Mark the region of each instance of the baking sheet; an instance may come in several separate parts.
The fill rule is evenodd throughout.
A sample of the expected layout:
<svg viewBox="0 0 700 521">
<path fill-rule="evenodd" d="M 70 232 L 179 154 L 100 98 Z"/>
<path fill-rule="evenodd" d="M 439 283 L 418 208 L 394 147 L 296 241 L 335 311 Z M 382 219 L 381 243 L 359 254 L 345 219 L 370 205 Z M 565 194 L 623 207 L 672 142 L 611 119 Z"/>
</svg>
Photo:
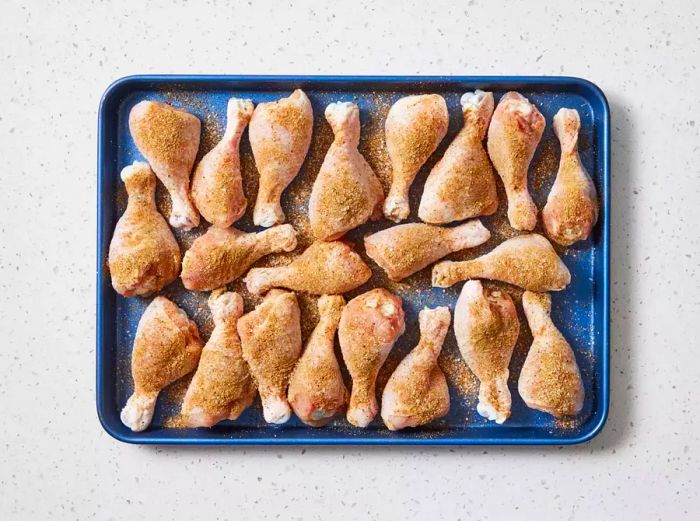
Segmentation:
<svg viewBox="0 0 700 521">
<path fill-rule="evenodd" d="M 603 93 L 591 83 L 574 78 L 478 77 L 244 77 L 222 76 L 138 76 L 121 79 L 107 90 L 100 105 L 98 147 L 97 351 L 97 409 L 105 430 L 121 441 L 138 443 L 221 444 L 259 443 L 514 444 L 564 444 L 585 441 L 597 433 L 605 422 L 608 408 L 609 306 L 609 113 Z M 411 215 L 407 222 L 417 221 L 417 207 L 427 174 L 462 126 L 460 95 L 476 88 L 493 91 L 497 101 L 507 90 L 518 90 L 536 104 L 548 124 L 530 168 L 530 188 L 537 206 L 542 208 L 557 171 L 560 147 L 551 127 L 552 116 L 562 107 L 577 108 L 581 117 L 579 149 L 583 163 L 595 181 L 601 202 L 601 215 L 590 239 L 568 248 L 555 247 L 572 273 L 572 283 L 563 291 L 553 293 L 553 319 L 574 348 L 587 393 L 582 413 L 574 419 L 560 420 L 526 407 L 517 392 L 517 377 L 532 339 L 519 302 L 522 290 L 502 283 L 485 283 L 508 291 L 516 302 L 522 327 L 511 365 L 512 417 L 503 425 L 488 422 L 475 412 L 478 385 L 459 355 L 452 326 L 439 361 L 450 383 L 451 407 L 449 416 L 421 428 L 390 432 L 378 416 L 366 430 L 353 427 L 341 416 L 320 430 L 307 427 L 294 417 L 282 427 L 264 423 L 259 400 L 235 422 L 224 422 L 211 429 L 180 429 L 177 414 L 189 378 L 177 382 L 161 393 L 151 427 L 143 433 L 133 433 L 120 423 L 119 412 L 131 393 L 130 356 L 136 325 L 151 298 L 123 298 L 112 290 L 106 265 L 108 248 L 116 221 L 126 206 L 126 193 L 118 175 L 122 168 L 141 157 L 128 131 L 128 114 L 132 106 L 144 99 L 165 101 L 196 114 L 204 125 L 198 161 L 223 135 L 227 100 L 232 96 L 252 99 L 255 104 L 285 97 L 296 88 L 303 88 L 314 108 L 314 132 L 309 153 L 300 173 L 283 195 L 283 209 L 299 236 L 299 247 L 294 253 L 273 255 L 259 261 L 256 266 L 285 264 L 311 242 L 306 209 L 312 184 L 333 137 L 323 113 L 327 103 L 347 100 L 359 104 L 362 129 L 360 149 L 387 189 L 391 171 L 384 147 L 383 123 L 388 110 L 397 98 L 414 93 L 439 93 L 446 99 L 450 114 L 450 126 L 446 138 L 421 171 L 411 189 Z M 447 305 L 452 312 L 462 283 L 444 290 L 430 287 L 430 267 L 399 283 L 393 282 L 364 253 L 362 236 L 394 225 L 386 219 L 357 228 L 345 236 L 374 270 L 369 283 L 346 295 L 347 299 L 379 285 L 403 297 L 407 332 L 399 339 L 378 378 L 378 396 L 392 371 L 418 340 L 417 313 L 424 307 Z M 185 291 L 179 279 L 160 292 L 185 309 L 206 340 L 213 326 L 206 303 L 208 293 Z M 493 235 L 485 245 L 446 257 L 455 260 L 474 258 L 517 233 L 508 225 L 504 192 L 499 180 L 499 211 L 481 220 Z M 257 178 L 246 130 L 241 145 L 242 174 L 249 204 L 245 217 L 234 225 L 244 231 L 259 231 L 250 218 L 257 188 Z M 306 338 L 317 322 L 316 298 L 300 294 L 303 333 Z M 200 227 L 188 232 L 174 230 L 183 252 L 209 225 L 204 221 Z M 261 300 L 248 294 L 241 279 L 229 285 L 229 289 L 242 293 L 248 312 Z M 159 182 L 157 201 L 162 214 L 169 215 L 169 197 Z"/>
</svg>

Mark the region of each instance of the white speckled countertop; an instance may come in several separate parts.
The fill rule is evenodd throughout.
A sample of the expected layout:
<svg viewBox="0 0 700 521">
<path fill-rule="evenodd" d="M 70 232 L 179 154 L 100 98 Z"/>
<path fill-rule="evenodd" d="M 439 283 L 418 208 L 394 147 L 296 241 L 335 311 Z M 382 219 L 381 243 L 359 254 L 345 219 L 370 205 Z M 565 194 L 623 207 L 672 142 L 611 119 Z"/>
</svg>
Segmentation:
<svg viewBox="0 0 700 521">
<path fill-rule="evenodd" d="M 46 2 L 47 6 L 11 0 L 0 7 L 0 155 L 3 167 L 0 201 L 0 312 L 4 344 L 0 351 L 0 520 L 46 519 L 484 519 L 613 519 L 636 512 L 639 519 L 699 519 L 700 479 L 697 328 L 699 311 L 700 132 L 700 20 L 692 1 L 594 2 L 582 9 L 563 2 L 430 1 L 400 3 L 384 10 L 369 2 L 341 2 L 326 10 L 319 2 L 244 2 L 234 7 L 225 2 L 119 2 Z M 566 448 L 275 447 L 243 448 L 158 448 L 121 445 L 102 431 L 94 411 L 96 111 L 101 93 L 112 80 L 132 73 L 202 73 L 359 74 L 560 74 L 587 77 L 605 90 L 611 105 L 613 138 L 612 357 L 612 409 L 605 431 L 589 444 Z"/>
</svg>

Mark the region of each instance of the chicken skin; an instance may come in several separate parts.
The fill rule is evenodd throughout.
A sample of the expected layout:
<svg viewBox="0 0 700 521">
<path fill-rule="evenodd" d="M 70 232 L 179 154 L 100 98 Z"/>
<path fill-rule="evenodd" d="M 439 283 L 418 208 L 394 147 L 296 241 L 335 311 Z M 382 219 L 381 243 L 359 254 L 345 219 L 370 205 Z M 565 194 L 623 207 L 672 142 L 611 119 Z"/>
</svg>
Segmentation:
<svg viewBox="0 0 700 521">
<path fill-rule="evenodd" d="M 313 113 L 310 101 L 302 90 L 297 89 L 288 97 L 274 102 L 262 103 L 256 107 L 250 122 L 249 131 L 250 142 L 256 166 L 259 173 L 259 187 L 253 217 L 254 225 L 269 227 L 286 221 L 280 202 L 282 193 L 298 173 L 304 161 L 311 142 L 313 123 Z"/>
<path fill-rule="evenodd" d="M 517 92 L 508 92 L 501 99 L 494 113 L 488 130 L 487 149 L 492 162 L 503 182 L 508 200 L 508 217 L 510 224 L 514 229 L 532 231 L 536 225 L 538 210 L 530 195 L 528 188 L 528 169 L 545 128 L 545 119 L 534 104 Z"/>
<path fill-rule="evenodd" d="M 184 424 L 189 427 L 210 427 L 225 419 L 236 420 L 252 402 L 256 393 L 256 389 L 247 365 L 243 358 L 240 339 L 236 329 L 238 319 L 243 315 L 243 300 L 239 294 L 220 290 L 212 293 L 208 301 L 215 327 L 201 354 L 199 364 L 186 393 L 181 411 Z"/>
<path fill-rule="evenodd" d="M 522 298 L 524 311 L 533 337 L 533 341 L 520 374 L 518 385 L 518 391 L 528 407 L 548 413 L 556 417 L 577 415 L 583 409 L 584 395 L 584 387 L 575 356 L 569 344 L 551 320 L 551 297 L 545 293 L 535 293 L 526 291 Z"/>
<path fill-rule="evenodd" d="M 352 387 L 350 401 L 347 413 L 347 420 L 353 425 L 366 428 L 379 411 L 375 388 L 377 376 L 398 337 L 402 335 L 405 329 L 405 321 L 401 298 L 382 288 L 376 288 L 354 298 L 346 305 L 341 317 L 338 333 L 343 358 L 352 379 Z"/>
<path fill-rule="evenodd" d="M 172 209 L 169 221 L 174 228 L 190 229 L 199 225 L 200 217 L 190 198 L 190 176 L 200 143 L 201 123 L 197 117 L 184 110 L 177 109 L 165 103 L 150 101 L 141 101 L 132 108 L 129 115 L 129 129 L 136 145 L 169 193 L 172 201 Z"/>
<path fill-rule="evenodd" d="M 384 389 L 382 397 L 381 416 L 387 427 L 392 431 L 424 425 L 448 414 L 450 406 L 450 398 L 446 378 L 438 364 L 438 359 L 451 321 L 450 312 L 446 306 L 433 309 L 424 309 L 419 314 L 419 323 L 421 335 L 418 345 L 402 360 L 389 379 Z"/>
<path fill-rule="evenodd" d="M 235 280 L 246 272 L 251 265 L 261 258 L 273 253 L 293 251 L 297 245 L 296 233 L 291 225 L 286 224 L 273 227 L 258 233 L 246 233 L 232 227 L 224 229 L 213 226 L 209 228 L 205 234 L 197 238 L 184 256 L 181 277 L 184 285 L 188 290 L 203 291 L 212 290 L 223 286 Z"/>
<path fill-rule="evenodd" d="M 252 294 L 261 295 L 270 289 L 276 287 L 281 287 L 296 291 L 302 291 L 317 295 L 345 293 L 362 285 L 371 277 L 371 270 L 356 252 L 348 244 L 338 241 L 332 242 L 315 242 L 310 246 L 298 257 L 287 266 L 251 269 L 245 279 L 247 288 Z"/>
<path fill-rule="evenodd" d="M 578 151 L 578 137 L 581 124 L 578 112 L 574 109 L 561 108 L 554 117 L 553 126 L 561 145 L 561 155 L 558 173 L 542 212 L 542 218 L 545 231 L 550 239 L 564 246 L 569 246 L 574 243 L 588 238 L 598 219 L 598 205 L 596 188 L 581 161 Z"/>
<path fill-rule="evenodd" d="M 482 244 L 490 238 L 490 233 L 477 219 L 452 228 L 445 228 L 419 223 L 412 223 L 394 226 L 366 237 L 364 241 L 367 255 L 386 271 L 391 280 L 399 281 L 411 275 L 447 255 L 454 252 Z"/>
<path fill-rule="evenodd" d="M 493 214 L 498 206 L 495 173 L 483 144 L 494 109 L 493 93 L 477 90 L 463 94 L 461 101 L 464 126 L 449 146 L 441 160 L 435 165 L 426 181 L 418 211 L 419 218 L 426 223 L 443 224 L 479 216 Z"/>
<path fill-rule="evenodd" d="M 532 291 L 558 291 L 564 289 L 571 281 L 570 272 L 547 239 L 537 234 L 528 234 L 512 238 L 502 243 L 490 252 L 473 260 L 457 262 L 443 261 L 433 266 L 432 279 L 432 286 L 446 288 L 462 280 L 483 278 L 505 282 Z"/>
<path fill-rule="evenodd" d="M 398 222 L 406 219 L 410 213 L 409 198 L 409 189 L 420 169 L 434 152 L 447 133 L 449 121 L 449 114 L 444 98 L 436 94 L 414 95 L 401 98 L 390 109 L 385 122 L 385 135 L 387 151 L 392 165 L 392 183 L 384 204 L 384 214 L 387 219 Z"/>
<path fill-rule="evenodd" d="M 506 292 L 484 289 L 480 281 L 473 280 L 465 282 L 455 308 L 455 334 L 462 357 L 480 382 L 477 412 L 483 417 L 501 424 L 510 417 L 512 400 L 508 387 L 509 365 L 519 334 L 520 327 L 515 306 L 510 296 Z"/>
<path fill-rule="evenodd" d="M 147 307 L 138 324 L 133 346 L 131 366 L 134 385 L 134 391 L 121 412 L 121 421 L 133 431 L 138 432 L 147 429 L 152 420 L 157 398 L 162 389 L 196 369 L 202 349 L 202 344 L 196 324 L 188 318 L 185 312 L 165 297 L 158 296 Z"/>
<path fill-rule="evenodd" d="M 145 296 L 161 289 L 177 278 L 180 268 L 180 250 L 175 238 L 166 221 L 157 210 L 155 200 L 156 179 L 149 166 L 142 162 L 135 162 L 122 170 L 121 177 L 125 184 L 128 195 L 128 202 L 126 210 L 117 223 L 109 248 L 108 262 L 113 288 L 120 294 L 126 297 L 138 295 Z"/>
<path fill-rule="evenodd" d="M 227 104 L 227 126 L 221 141 L 203 157 L 195 170 L 192 180 L 192 198 L 202 217 L 215 226 L 226 228 L 242 217 L 246 209 L 247 203 L 242 183 L 239 148 L 242 135 L 253 113 L 253 102 L 232 97 Z"/>
<path fill-rule="evenodd" d="M 334 352 L 334 342 L 345 300 L 339 295 L 325 295 L 318 299 L 319 321 L 308 341 L 306 347 L 291 376 L 288 391 L 288 400 L 297 416 L 307 425 L 318 427 L 325 425 L 336 415 L 345 410 L 348 398 L 348 391 L 344 384 L 340 368 Z"/>
<path fill-rule="evenodd" d="M 332 103 L 326 108 L 325 115 L 334 132 L 334 140 L 329 149 L 314 183 L 309 202 L 309 213 L 311 228 L 315 237 L 320 240 L 336 240 L 348 231 L 364 223 L 372 217 L 377 218 L 381 217 L 381 204 L 383 200 L 383 189 L 380 182 L 367 162 L 357 149 L 360 139 L 360 128 L 359 109 L 355 103 Z"/>
<path fill-rule="evenodd" d="M 243 355 L 255 380 L 262 402 L 265 422 L 276 424 L 286 423 L 291 415 L 291 409 L 287 400 L 287 387 L 293 370 L 302 350 L 300 319 L 300 311 L 295 293 L 278 290 L 271 290 L 261 304 L 240 319 L 237 326 L 242 344 Z"/>
</svg>

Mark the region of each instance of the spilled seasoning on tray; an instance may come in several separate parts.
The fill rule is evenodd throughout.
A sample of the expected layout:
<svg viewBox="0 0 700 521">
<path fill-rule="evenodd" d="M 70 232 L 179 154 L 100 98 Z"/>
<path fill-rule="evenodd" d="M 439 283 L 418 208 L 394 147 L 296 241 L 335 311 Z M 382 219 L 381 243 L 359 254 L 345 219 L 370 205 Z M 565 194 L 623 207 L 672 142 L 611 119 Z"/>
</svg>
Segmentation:
<svg viewBox="0 0 700 521">
<path fill-rule="evenodd" d="M 444 348 L 438 359 L 438 363 L 446 377 L 449 385 L 455 389 L 470 409 L 475 406 L 479 387 L 478 381 L 459 354 L 455 353 L 449 353 Z M 461 406 L 453 403 L 452 407 L 457 406 Z"/>
<path fill-rule="evenodd" d="M 185 422 L 185 418 L 178 413 L 172 416 L 166 418 L 163 423 L 163 427 L 168 428 L 179 429 L 183 429 L 188 427 Z"/>
<path fill-rule="evenodd" d="M 554 418 L 554 425 L 556 429 L 563 430 L 574 430 L 579 428 L 583 423 L 583 417 L 579 416 L 575 417 L 570 417 Z"/>
</svg>

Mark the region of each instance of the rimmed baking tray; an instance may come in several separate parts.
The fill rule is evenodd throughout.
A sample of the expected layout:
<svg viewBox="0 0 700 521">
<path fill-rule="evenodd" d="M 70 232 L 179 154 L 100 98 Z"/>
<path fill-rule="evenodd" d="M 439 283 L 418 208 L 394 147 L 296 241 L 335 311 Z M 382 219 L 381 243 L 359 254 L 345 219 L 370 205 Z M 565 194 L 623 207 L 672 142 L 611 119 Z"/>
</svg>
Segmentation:
<svg viewBox="0 0 700 521">
<path fill-rule="evenodd" d="M 512 77 L 226 76 L 183 75 L 179 76 L 133 76 L 120 79 L 108 87 L 101 100 L 98 120 L 96 392 L 98 417 L 106 431 L 118 440 L 132 443 L 155 444 L 517 444 L 525 445 L 572 444 L 587 441 L 603 428 L 609 408 L 610 115 L 603 91 L 587 80 L 568 77 Z M 211 148 L 223 132 L 227 99 L 232 96 L 250 98 L 256 103 L 282 98 L 298 87 L 305 90 L 314 107 L 314 135 L 309 155 L 300 173 L 284 195 L 283 203 L 290 222 L 299 230 L 301 247 L 309 242 L 306 206 L 311 185 L 333 136 L 322 114 L 327 103 L 351 100 L 360 106 L 362 125 L 361 150 L 386 185 L 389 169 L 383 143 L 383 121 L 389 107 L 398 97 L 415 93 L 439 93 L 445 97 L 450 111 L 450 127 L 446 139 L 420 173 L 411 190 L 411 219 L 417 220 L 416 209 L 427 173 L 462 125 L 460 94 L 477 88 L 494 92 L 497 101 L 508 90 L 517 90 L 534 102 L 546 118 L 547 128 L 531 166 L 530 187 L 537 205 L 541 208 L 557 171 L 559 147 L 551 126 L 552 118 L 560 107 L 576 108 L 581 115 L 580 154 L 598 189 L 602 211 L 591 239 L 569 248 L 557 248 L 572 274 L 572 285 L 553 295 L 553 319 L 574 348 L 587 392 L 581 416 L 563 421 L 527 408 L 516 391 L 517 378 L 531 338 L 519 304 L 520 290 L 509 285 L 488 283 L 505 289 L 517 300 L 522 329 L 511 365 L 512 417 L 503 425 L 487 422 L 475 412 L 477 384 L 460 359 L 451 328 L 439 362 L 449 379 L 452 401 L 450 415 L 428 426 L 394 433 L 385 428 L 378 417 L 366 430 L 353 427 L 341 417 L 320 430 L 307 427 L 294 418 L 282 427 L 265 424 L 259 405 L 249 408 L 237 422 L 224 422 L 211 429 L 178 429 L 177 412 L 187 381 L 177 382 L 161 393 L 151 429 L 135 434 L 122 424 L 118 415 L 132 389 L 129 364 L 132 343 L 137 323 L 150 298 L 123 298 L 113 291 L 105 262 L 116 221 L 125 208 L 126 195 L 118 174 L 123 167 L 140 157 L 128 131 L 128 112 L 135 103 L 145 99 L 166 101 L 195 113 L 204 123 L 199 158 Z M 351 297 L 373 286 L 384 286 L 402 296 L 407 319 L 407 333 L 400 338 L 379 377 L 378 392 L 395 366 L 417 341 L 417 312 L 425 306 L 448 305 L 452 311 L 462 284 L 445 290 L 430 287 L 430 269 L 423 270 L 403 283 L 393 283 L 365 256 L 375 272 L 368 284 L 346 296 Z M 186 292 L 178 280 L 161 292 L 181 305 L 200 327 L 205 339 L 212 327 L 206 304 L 207 294 Z M 495 215 L 481 219 L 494 235 L 486 245 L 450 256 L 455 259 L 472 258 L 516 233 L 506 224 L 504 191 L 499 187 L 501 206 Z M 241 146 L 243 175 L 250 207 L 245 217 L 235 226 L 248 231 L 255 230 L 250 218 L 256 185 L 256 174 L 246 132 Z M 303 330 L 307 336 L 315 324 L 315 300 L 301 294 Z M 347 236 L 363 255 L 362 236 L 391 225 L 387 220 L 365 225 Z M 206 227 L 187 232 L 175 231 L 183 252 Z M 246 293 L 240 281 L 229 286 L 244 293 L 247 312 L 257 300 Z M 168 214 L 168 197 L 159 185 L 157 202 L 162 212 Z M 269 257 L 257 265 L 285 262 L 290 254 Z"/>
</svg>

